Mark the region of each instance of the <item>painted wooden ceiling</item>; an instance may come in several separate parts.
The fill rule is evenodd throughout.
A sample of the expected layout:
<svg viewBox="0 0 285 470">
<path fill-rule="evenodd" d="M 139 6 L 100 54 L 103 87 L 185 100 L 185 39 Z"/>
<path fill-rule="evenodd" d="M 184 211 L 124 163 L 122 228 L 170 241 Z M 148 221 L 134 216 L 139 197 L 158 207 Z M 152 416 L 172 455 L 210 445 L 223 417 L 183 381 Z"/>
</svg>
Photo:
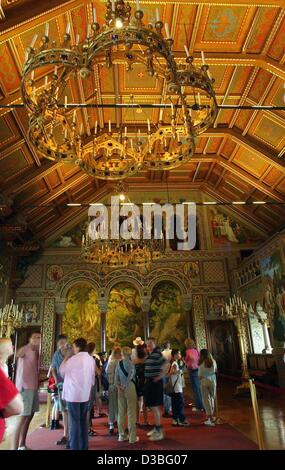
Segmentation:
<svg viewBox="0 0 285 470">
<path fill-rule="evenodd" d="M 242 0 L 229 2 L 205 1 L 198 3 L 184 0 L 176 1 L 141 1 L 147 23 L 155 20 L 155 7 L 160 9 L 161 18 L 169 24 L 174 41 L 174 55 L 177 61 L 185 59 L 184 44 L 187 43 L 191 53 L 200 60 L 200 53 L 203 49 L 214 79 L 218 104 L 265 105 L 284 106 L 285 54 L 285 2 L 278 0 Z M 142 171 L 127 181 L 130 191 L 146 191 L 150 193 L 155 189 L 170 188 L 200 191 L 219 201 L 255 200 L 285 202 L 285 111 L 221 110 L 213 127 L 199 138 L 195 155 L 191 162 L 177 169 L 164 172 Z M 44 159 L 36 153 L 27 139 L 28 117 L 25 109 L 2 109 L 0 115 L 0 192 L 13 200 L 13 211 L 24 216 L 34 237 L 47 238 L 56 230 L 69 224 L 72 217 L 77 218 L 87 209 L 66 207 L 67 202 L 91 203 L 109 193 L 112 185 L 91 178 L 76 167 L 52 162 Z M 77 34 L 84 38 L 92 13 L 91 3 L 80 0 L 39 2 L 30 0 L 2 2 L 4 18 L 0 19 L 0 104 L 21 103 L 20 82 L 25 49 L 35 33 L 43 35 L 45 22 L 50 22 L 50 33 L 58 40 L 62 39 L 68 21 L 70 21 L 72 39 Z M 140 103 L 158 102 L 164 99 L 164 82 L 148 76 L 142 66 L 137 65 L 128 74 L 122 66 L 116 66 L 110 71 L 97 66 L 92 77 L 75 85 L 71 82 L 68 92 L 70 101 L 79 102 L 87 101 L 93 92 L 95 82 L 98 103 L 129 102 L 131 94 Z M 236 211 L 270 234 L 285 223 L 285 206 L 235 206 Z M 147 110 L 143 112 L 103 109 L 97 114 L 102 127 L 111 119 L 113 125 L 144 122 L 149 118 L 154 122 L 158 122 L 158 110 Z M 87 133 L 95 116 L 86 110 L 80 115 Z M 104 1 L 94 1 L 100 23 L 104 16 Z M 37 87 L 44 83 L 44 76 L 37 76 Z M 26 207 L 33 204 L 48 205 L 48 207 Z M 170 119 L 165 110 L 163 119 L 166 123 Z"/>
</svg>

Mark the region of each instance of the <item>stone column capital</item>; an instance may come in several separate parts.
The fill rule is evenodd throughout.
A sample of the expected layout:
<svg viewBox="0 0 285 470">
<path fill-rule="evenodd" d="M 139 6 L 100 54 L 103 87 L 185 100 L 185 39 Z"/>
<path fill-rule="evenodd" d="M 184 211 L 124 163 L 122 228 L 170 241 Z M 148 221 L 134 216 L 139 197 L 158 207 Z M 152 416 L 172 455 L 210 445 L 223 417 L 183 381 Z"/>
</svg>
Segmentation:
<svg viewBox="0 0 285 470">
<path fill-rule="evenodd" d="M 141 307 L 143 312 L 149 312 L 150 309 L 151 297 L 141 297 Z"/>
<path fill-rule="evenodd" d="M 66 299 L 55 299 L 55 310 L 56 314 L 63 315 L 65 310 Z"/>
<path fill-rule="evenodd" d="M 105 314 L 107 313 L 108 305 L 108 299 L 106 298 L 102 299 L 98 299 L 98 304 L 100 313 L 105 313 Z"/>
</svg>

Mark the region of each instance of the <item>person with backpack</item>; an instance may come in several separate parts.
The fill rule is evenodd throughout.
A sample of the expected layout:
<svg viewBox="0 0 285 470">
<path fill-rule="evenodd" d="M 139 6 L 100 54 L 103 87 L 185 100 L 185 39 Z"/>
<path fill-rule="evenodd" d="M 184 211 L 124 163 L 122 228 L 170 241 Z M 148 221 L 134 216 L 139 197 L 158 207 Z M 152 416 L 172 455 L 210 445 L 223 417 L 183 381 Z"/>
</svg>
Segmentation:
<svg viewBox="0 0 285 470">
<path fill-rule="evenodd" d="M 135 382 L 135 367 L 131 360 L 132 350 L 128 347 L 122 347 L 122 358 L 117 365 L 115 373 L 115 380 L 114 382 L 118 390 L 118 428 L 119 434 L 118 441 L 121 442 L 128 440 L 131 445 L 139 441 L 139 438 L 136 433 L 137 398 Z M 126 424 L 126 417 L 128 420 L 128 435 L 125 430 Z"/>
<path fill-rule="evenodd" d="M 135 348 L 135 353 L 133 349 L 132 357 L 132 361 L 135 365 L 136 383 L 136 389 L 138 398 L 137 415 L 137 424 L 140 425 L 140 412 L 143 411 L 144 422 L 144 426 L 148 426 L 147 413 L 147 409 L 145 405 L 144 395 L 145 381 L 145 362 L 147 355 L 146 346 L 144 342 L 142 344 L 138 344 Z"/>
</svg>

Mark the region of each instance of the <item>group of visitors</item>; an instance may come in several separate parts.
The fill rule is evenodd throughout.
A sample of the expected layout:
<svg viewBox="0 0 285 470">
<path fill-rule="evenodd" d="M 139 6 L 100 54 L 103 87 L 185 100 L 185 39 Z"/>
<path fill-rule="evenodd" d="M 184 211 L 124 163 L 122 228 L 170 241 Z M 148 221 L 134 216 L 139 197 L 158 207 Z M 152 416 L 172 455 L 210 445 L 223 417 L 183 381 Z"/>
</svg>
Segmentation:
<svg viewBox="0 0 285 470">
<path fill-rule="evenodd" d="M 96 405 L 99 417 L 105 416 L 102 410 L 102 398 L 108 398 L 108 425 L 110 435 L 114 435 L 117 426 L 119 442 L 127 441 L 131 444 L 138 443 L 137 426 L 149 426 L 148 418 L 150 413 L 154 424 L 147 434 L 149 441 L 158 441 L 164 439 L 164 433 L 161 422 L 162 417 L 172 417 L 172 426 L 189 426 L 184 410 L 185 371 L 188 371 L 195 402 L 192 411 L 206 411 L 207 418 L 204 424 L 208 426 L 214 426 L 214 403 L 216 391 L 216 363 L 208 350 L 202 349 L 199 353 L 192 339 L 185 339 L 185 352 L 182 357 L 181 351 L 166 342 L 161 349 L 153 337 L 148 337 L 145 342 L 139 337 L 133 341 L 133 348 L 116 346 L 110 352 L 108 358 L 105 352 L 97 354 L 95 343 L 89 343 L 83 338 L 76 339 L 71 346 L 64 335 L 60 335 L 57 340 L 57 349 L 53 356 L 50 370 L 51 376 L 49 386 L 53 399 L 53 407 L 51 419 L 51 429 L 59 429 L 59 415 L 63 418 L 63 435 L 57 444 L 73 450 L 87 450 L 89 437 L 97 434 L 91 425 Z M 39 333 L 32 333 L 29 343 L 17 352 L 17 363 L 16 386 L 8 379 L 4 364 L 11 351 L 7 350 L 6 356 L 2 357 L 0 344 L 0 388 L 5 380 L 8 393 L 0 401 L 1 418 L 0 423 L 0 442 L 1 440 L 1 423 L 3 428 L 3 418 L 15 414 L 21 414 L 15 430 L 13 448 L 20 450 L 27 450 L 26 441 L 29 426 L 34 414 L 39 408 L 38 396 L 39 376 L 39 349 L 41 337 Z"/>
</svg>

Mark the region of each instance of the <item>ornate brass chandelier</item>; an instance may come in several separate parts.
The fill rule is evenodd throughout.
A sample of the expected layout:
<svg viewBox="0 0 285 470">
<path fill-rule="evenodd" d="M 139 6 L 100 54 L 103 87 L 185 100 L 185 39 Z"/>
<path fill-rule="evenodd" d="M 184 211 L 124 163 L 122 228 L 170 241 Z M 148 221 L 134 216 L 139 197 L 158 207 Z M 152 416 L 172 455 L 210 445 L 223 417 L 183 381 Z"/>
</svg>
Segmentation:
<svg viewBox="0 0 285 470">
<path fill-rule="evenodd" d="M 195 67 L 186 45 L 186 62 L 184 67 L 176 63 L 172 49 L 173 44 L 168 25 L 160 20 L 158 8 L 156 12 L 156 20 L 154 25 L 144 25 L 143 20 L 143 13 L 137 0 L 135 13 L 132 17 L 130 4 L 122 0 L 107 0 L 106 6 L 105 24 L 100 25 L 97 20 L 96 8 L 93 8 L 93 23 L 88 25 L 87 35 L 83 43 L 77 35 L 73 43 L 71 37 L 71 24 L 67 24 L 65 33 L 61 45 L 49 37 L 49 24 L 46 24 L 44 34 L 39 44 L 37 34 L 27 49 L 21 84 L 23 101 L 30 113 L 29 132 L 29 139 L 39 153 L 45 157 L 60 162 L 72 162 L 94 177 L 107 180 L 121 180 L 134 174 L 141 168 L 162 170 L 174 168 L 190 160 L 195 150 L 195 137 L 203 132 L 214 122 L 217 112 L 217 105 L 213 88 L 213 81 L 202 54 L 202 68 Z M 166 94 L 171 104 L 170 124 L 165 124 L 160 116 L 159 123 L 155 124 L 146 119 L 146 125 L 141 129 L 129 129 L 124 124 L 114 132 L 110 121 L 99 128 L 97 120 L 90 124 L 92 136 L 85 129 L 78 109 L 85 104 L 73 105 L 68 102 L 66 88 L 70 80 L 76 80 L 79 75 L 84 80 L 88 80 L 94 68 L 100 64 L 110 69 L 114 64 L 124 64 L 127 71 L 132 70 L 133 64 L 143 64 L 150 76 L 158 76 L 166 82 Z M 36 87 L 35 78 L 52 69 L 41 86 Z M 85 103 L 96 108 L 98 103 Z"/>
<path fill-rule="evenodd" d="M 165 239 L 163 233 L 160 239 L 143 239 L 143 228 L 141 227 L 138 238 L 125 239 L 121 234 L 118 238 L 112 238 L 110 231 L 107 238 L 101 237 L 99 231 L 95 235 L 94 230 L 91 236 L 90 229 L 91 219 L 89 218 L 83 231 L 82 238 L 82 257 L 86 262 L 98 265 L 102 267 L 109 268 L 138 267 L 149 268 L 154 260 L 161 258 L 165 251 Z M 124 223 L 125 219 L 121 217 L 120 224 Z"/>
<path fill-rule="evenodd" d="M 165 253 L 165 234 L 162 226 L 160 233 L 154 237 L 154 223 L 152 219 L 147 228 L 148 222 L 140 215 L 131 218 L 134 206 L 127 195 L 128 188 L 124 183 L 120 182 L 114 189 L 113 194 L 118 197 L 120 210 L 125 205 L 124 215 L 120 215 L 118 227 L 117 238 L 113 235 L 112 207 L 109 208 L 108 214 L 102 215 L 99 207 L 103 204 L 95 204 L 95 209 L 89 216 L 82 233 L 82 257 L 86 262 L 96 264 L 101 267 L 110 268 L 135 267 L 149 268 L 152 262 L 160 258 Z M 149 237 L 144 237 L 145 232 L 149 232 Z M 98 220 L 94 226 L 94 218 Z"/>
</svg>

